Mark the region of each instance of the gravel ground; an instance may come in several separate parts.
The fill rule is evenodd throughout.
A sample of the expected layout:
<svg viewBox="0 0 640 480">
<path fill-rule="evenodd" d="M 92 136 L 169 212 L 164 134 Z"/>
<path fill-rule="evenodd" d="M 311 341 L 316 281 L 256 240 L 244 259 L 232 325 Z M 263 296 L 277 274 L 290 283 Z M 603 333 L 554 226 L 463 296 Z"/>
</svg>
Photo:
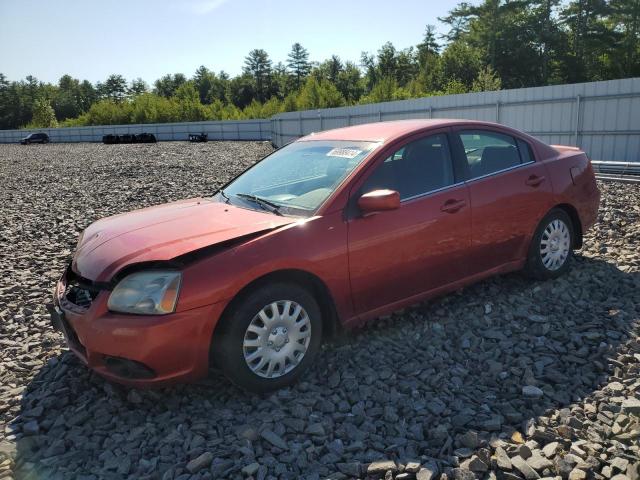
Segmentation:
<svg viewBox="0 0 640 480">
<path fill-rule="evenodd" d="M 486 281 L 459 292 L 396 314 L 327 344 L 303 382 L 263 398 L 241 392 L 216 373 L 199 384 L 152 391 L 129 390 L 106 382 L 80 364 L 50 327 L 45 309 L 53 285 L 83 228 L 100 217 L 144 206 L 204 194 L 272 149 L 267 143 L 220 143 L 199 144 L 175 143 L 106 146 L 90 144 L 30 146 L 0 145 L 0 426 L 0 479 L 87 479 L 350 478 L 535 480 L 539 478 L 639 480 L 640 459 L 640 186 L 604 183 L 600 218 L 566 276 L 553 281 L 533 282 L 515 273 Z"/>
</svg>

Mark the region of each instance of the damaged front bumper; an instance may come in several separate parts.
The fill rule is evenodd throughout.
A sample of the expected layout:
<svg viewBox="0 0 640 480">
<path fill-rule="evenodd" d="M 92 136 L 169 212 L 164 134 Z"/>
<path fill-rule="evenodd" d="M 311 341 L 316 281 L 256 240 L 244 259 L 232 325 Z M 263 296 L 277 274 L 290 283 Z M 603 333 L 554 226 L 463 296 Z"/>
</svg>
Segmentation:
<svg viewBox="0 0 640 480">
<path fill-rule="evenodd" d="M 110 290 L 96 288 L 86 280 L 79 279 L 69 267 L 55 287 L 52 304 L 48 305 L 51 323 L 54 329 L 62 332 L 70 349 L 82 362 L 102 376 L 115 382 L 137 387 L 161 386 L 196 380 L 207 375 L 209 366 L 209 351 L 214 327 L 224 308 L 224 304 L 214 304 L 162 316 L 122 314 L 108 311 L 107 304 Z M 86 296 L 77 294 L 69 284 L 70 279 L 82 288 L 94 289 L 90 303 L 79 307 L 68 298 L 80 298 L 84 302 Z"/>
</svg>

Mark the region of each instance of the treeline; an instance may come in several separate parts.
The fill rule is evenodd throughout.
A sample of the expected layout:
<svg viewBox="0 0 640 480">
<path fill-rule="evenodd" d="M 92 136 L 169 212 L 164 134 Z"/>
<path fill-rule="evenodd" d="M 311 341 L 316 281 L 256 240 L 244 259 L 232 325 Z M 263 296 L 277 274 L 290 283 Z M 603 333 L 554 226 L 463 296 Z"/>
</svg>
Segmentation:
<svg viewBox="0 0 640 480">
<path fill-rule="evenodd" d="M 448 33 L 437 39 L 433 25 L 427 25 L 422 41 L 415 46 L 400 50 L 387 42 L 374 54 L 363 52 L 358 63 L 343 60 L 335 55 L 321 62 L 311 62 L 309 52 L 299 43 L 294 44 L 285 62 L 274 63 L 263 49 L 251 50 L 245 60 L 242 74 L 232 78 L 224 72 L 217 73 L 201 65 L 190 78 L 180 73 L 164 75 L 150 87 L 141 78 L 130 81 L 115 73 L 96 85 L 64 75 L 56 85 L 42 82 L 31 76 L 22 81 L 9 82 L 0 72 L 0 128 L 69 126 L 256 118 L 267 118 L 279 112 L 388 101 L 426 96 L 611 79 L 640 76 L 640 0 L 484 0 L 478 5 L 461 3 L 440 21 L 448 26 Z"/>
</svg>

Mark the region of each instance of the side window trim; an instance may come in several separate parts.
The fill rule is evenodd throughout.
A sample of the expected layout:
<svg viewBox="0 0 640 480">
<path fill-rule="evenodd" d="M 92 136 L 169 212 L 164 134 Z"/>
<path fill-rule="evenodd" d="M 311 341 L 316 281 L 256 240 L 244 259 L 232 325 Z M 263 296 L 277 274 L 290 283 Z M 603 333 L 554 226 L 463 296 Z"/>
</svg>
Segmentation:
<svg viewBox="0 0 640 480">
<path fill-rule="evenodd" d="M 513 170 L 526 166 L 533 164 L 536 161 L 530 161 L 516 165 L 503 169 L 483 175 L 476 177 L 467 179 L 464 183 L 468 183 L 483 179 L 504 173 Z"/>
<path fill-rule="evenodd" d="M 461 181 L 456 183 L 455 183 L 426 192 L 402 199 L 400 203 L 404 203 L 410 201 L 427 196 L 441 192 L 465 184 L 465 181 Z"/>
</svg>

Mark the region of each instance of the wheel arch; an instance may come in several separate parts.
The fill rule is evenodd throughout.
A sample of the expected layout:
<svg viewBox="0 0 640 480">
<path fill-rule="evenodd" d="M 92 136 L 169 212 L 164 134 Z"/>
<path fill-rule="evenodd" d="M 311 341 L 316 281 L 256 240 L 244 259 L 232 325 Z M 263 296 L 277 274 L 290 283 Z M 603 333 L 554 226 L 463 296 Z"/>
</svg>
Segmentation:
<svg viewBox="0 0 640 480">
<path fill-rule="evenodd" d="M 307 289 L 316 299 L 321 311 L 323 326 L 323 338 L 331 338 L 339 332 L 340 328 L 340 324 L 334 299 L 325 283 L 316 275 L 305 270 L 295 269 L 283 269 L 270 272 L 259 277 L 253 280 L 242 288 L 228 303 L 221 315 L 222 318 L 250 293 L 261 286 L 266 284 L 279 282 L 284 283 L 294 283 L 302 286 Z M 214 336 L 223 322 L 218 321 L 213 333 Z"/>
<path fill-rule="evenodd" d="M 574 234 L 574 242 L 573 249 L 580 249 L 583 244 L 583 232 L 582 223 L 579 216 L 577 209 L 573 206 L 567 203 L 560 203 L 552 208 L 562 210 L 567 214 L 571 220 Z"/>
</svg>

